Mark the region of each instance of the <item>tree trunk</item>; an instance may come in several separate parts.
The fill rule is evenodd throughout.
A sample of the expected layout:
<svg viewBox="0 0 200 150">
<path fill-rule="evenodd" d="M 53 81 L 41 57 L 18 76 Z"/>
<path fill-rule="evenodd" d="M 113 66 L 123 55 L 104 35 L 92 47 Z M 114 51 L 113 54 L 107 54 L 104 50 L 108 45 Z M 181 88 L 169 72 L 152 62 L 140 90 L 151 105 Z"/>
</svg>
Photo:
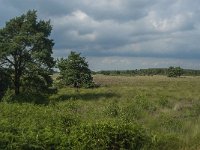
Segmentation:
<svg viewBox="0 0 200 150">
<path fill-rule="evenodd" d="M 18 74 L 15 74 L 14 84 L 15 88 L 15 95 L 19 95 L 20 93 L 20 78 Z"/>
<path fill-rule="evenodd" d="M 21 51 L 17 51 L 15 55 L 13 56 L 14 58 L 14 81 L 15 95 L 19 95 L 20 93 L 20 80 L 22 71 L 21 68 Z"/>
</svg>

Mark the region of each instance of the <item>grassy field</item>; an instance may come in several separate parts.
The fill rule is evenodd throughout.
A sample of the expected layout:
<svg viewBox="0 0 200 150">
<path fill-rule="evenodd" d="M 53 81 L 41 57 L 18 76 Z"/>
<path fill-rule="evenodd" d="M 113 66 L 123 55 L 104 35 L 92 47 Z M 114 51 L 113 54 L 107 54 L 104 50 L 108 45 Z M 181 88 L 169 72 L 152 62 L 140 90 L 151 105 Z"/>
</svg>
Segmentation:
<svg viewBox="0 0 200 150">
<path fill-rule="evenodd" d="M 192 77 L 170 78 L 163 76 L 137 76 L 134 77 L 94 75 L 94 81 L 102 86 L 98 88 L 90 89 L 80 89 L 79 92 L 71 88 L 65 88 L 59 89 L 58 93 L 49 97 L 49 104 L 43 105 L 37 105 L 29 103 L 20 104 L 16 103 L 11 104 L 2 102 L 0 104 L 0 139 L 3 139 L 0 144 L 10 142 L 8 149 L 13 149 L 16 147 L 26 149 L 30 144 L 30 142 L 35 149 L 45 148 L 42 145 L 46 144 L 51 146 L 51 142 L 56 143 L 63 143 L 64 147 L 68 136 L 59 137 L 60 134 L 65 134 L 65 136 L 69 126 L 75 128 L 80 124 L 114 124 L 114 126 L 122 124 L 135 125 L 141 126 L 152 137 L 151 140 L 159 140 L 159 138 L 165 138 L 165 140 L 152 149 L 200 149 L 200 83 L 200 77 Z M 75 130 L 73 129 L 73 135 L 76 135 Z M 81 129 L 77 131 L 83 134 Z M 20 142 L 16 144 L 16 139 Z M 76 143 L 77 145 L 82 143 Z"/>
</svg>

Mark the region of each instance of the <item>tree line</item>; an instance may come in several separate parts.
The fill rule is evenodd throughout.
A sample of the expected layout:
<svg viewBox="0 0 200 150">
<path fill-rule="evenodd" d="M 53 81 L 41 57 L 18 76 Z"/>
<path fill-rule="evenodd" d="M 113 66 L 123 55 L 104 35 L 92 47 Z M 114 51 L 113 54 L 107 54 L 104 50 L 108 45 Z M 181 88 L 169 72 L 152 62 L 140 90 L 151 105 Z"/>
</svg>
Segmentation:
<svg viewBox="0 0 200 150">
<path fill-rule="evenodd" d="M 187 76 L 200 76 L 200 70 L 184 69 L 180 67 L 169 66 L 171 67 L 167 68 L 155 68 L 143 69 L 127 70 L 105 70 L 93 72 L 93 74 L 97 74 L 110 75 L 122 75 L 137 76 L 135 75 L 145 76 L 162 75 L 170 77 L 174 77 Z"/>
</svg>

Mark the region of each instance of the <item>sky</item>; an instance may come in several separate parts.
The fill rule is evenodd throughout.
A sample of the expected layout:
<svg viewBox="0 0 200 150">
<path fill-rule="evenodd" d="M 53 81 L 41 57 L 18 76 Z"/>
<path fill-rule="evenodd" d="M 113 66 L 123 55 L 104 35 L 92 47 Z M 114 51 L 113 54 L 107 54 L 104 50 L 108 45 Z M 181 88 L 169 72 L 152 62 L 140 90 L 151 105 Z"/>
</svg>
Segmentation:
<svg viewBox="0 0 200 150">
<path fill-rule="evenodd" d="M 14 17 L 19 16 L 25 13 L 29 10 L 37 9 L 38 19 L 46 20 L 50 19 L 53 27 L 51 37 L 55 43 L 52 55 L 56 58 L 67 57 L 71 50 L 81 53 L 87 60 L 91 69 L 96 71 L 101 70 L 120 70 L 148 68 L 159 68 L 173 66 L 180 66 L 183 68 L 200 69 L 200 0 L 112 0 L 0 0 L 0 28 L 5 27 L 5 22 Z"/>
</svg>

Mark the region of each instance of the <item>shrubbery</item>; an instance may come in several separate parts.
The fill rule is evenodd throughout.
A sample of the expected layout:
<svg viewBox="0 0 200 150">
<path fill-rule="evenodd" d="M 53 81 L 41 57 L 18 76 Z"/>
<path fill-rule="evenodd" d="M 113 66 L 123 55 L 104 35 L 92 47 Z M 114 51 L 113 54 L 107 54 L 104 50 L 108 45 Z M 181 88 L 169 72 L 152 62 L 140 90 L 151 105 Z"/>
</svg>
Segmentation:
<svg viewBox="0 0 200 150">
<path fill-rule="evenodd" d="M 163 146 L 167 148 L 164 149 L 171 149 L 173 145 L 176 148 L 179 144 L 178 138 L 154 134 L 140 125 L 131 123 L 131 124 L 120 121 L 116 122 L 109 121 L 97 123 L 93 122 L 94 123 L 85 122 L 79 118 L 76 114 L 71 114 L 73 111 L 70 112 L 71 108 L 67 109 L 69 111 L 62 110 L 64 106 L 35 106 L 31 104 L 13 104 L 1 103 L 0 108 L 1 112 L 0 117 L 0 149 L 69 149 L 116 149 L 114 150 L 123 149 L 159 149 Z M 55 111 L 55 109 L 59 110 L 61 111 Z"/>
<path fill-rule="evenodd" d="M 134 125 L 122 124 L 103 123 L 100 123 L 96 124 L 86 124 L 79 126 L 74 130 L 72 131 L 70 139 L 71 141 L 71 145 L 72 149 L 107 149 L 111 150 L 126 149 L 139 149 L 150 148 L 152 145 L 151 135 L 143 128 L 137 125 L 133 126 Z"/>
</svg>

